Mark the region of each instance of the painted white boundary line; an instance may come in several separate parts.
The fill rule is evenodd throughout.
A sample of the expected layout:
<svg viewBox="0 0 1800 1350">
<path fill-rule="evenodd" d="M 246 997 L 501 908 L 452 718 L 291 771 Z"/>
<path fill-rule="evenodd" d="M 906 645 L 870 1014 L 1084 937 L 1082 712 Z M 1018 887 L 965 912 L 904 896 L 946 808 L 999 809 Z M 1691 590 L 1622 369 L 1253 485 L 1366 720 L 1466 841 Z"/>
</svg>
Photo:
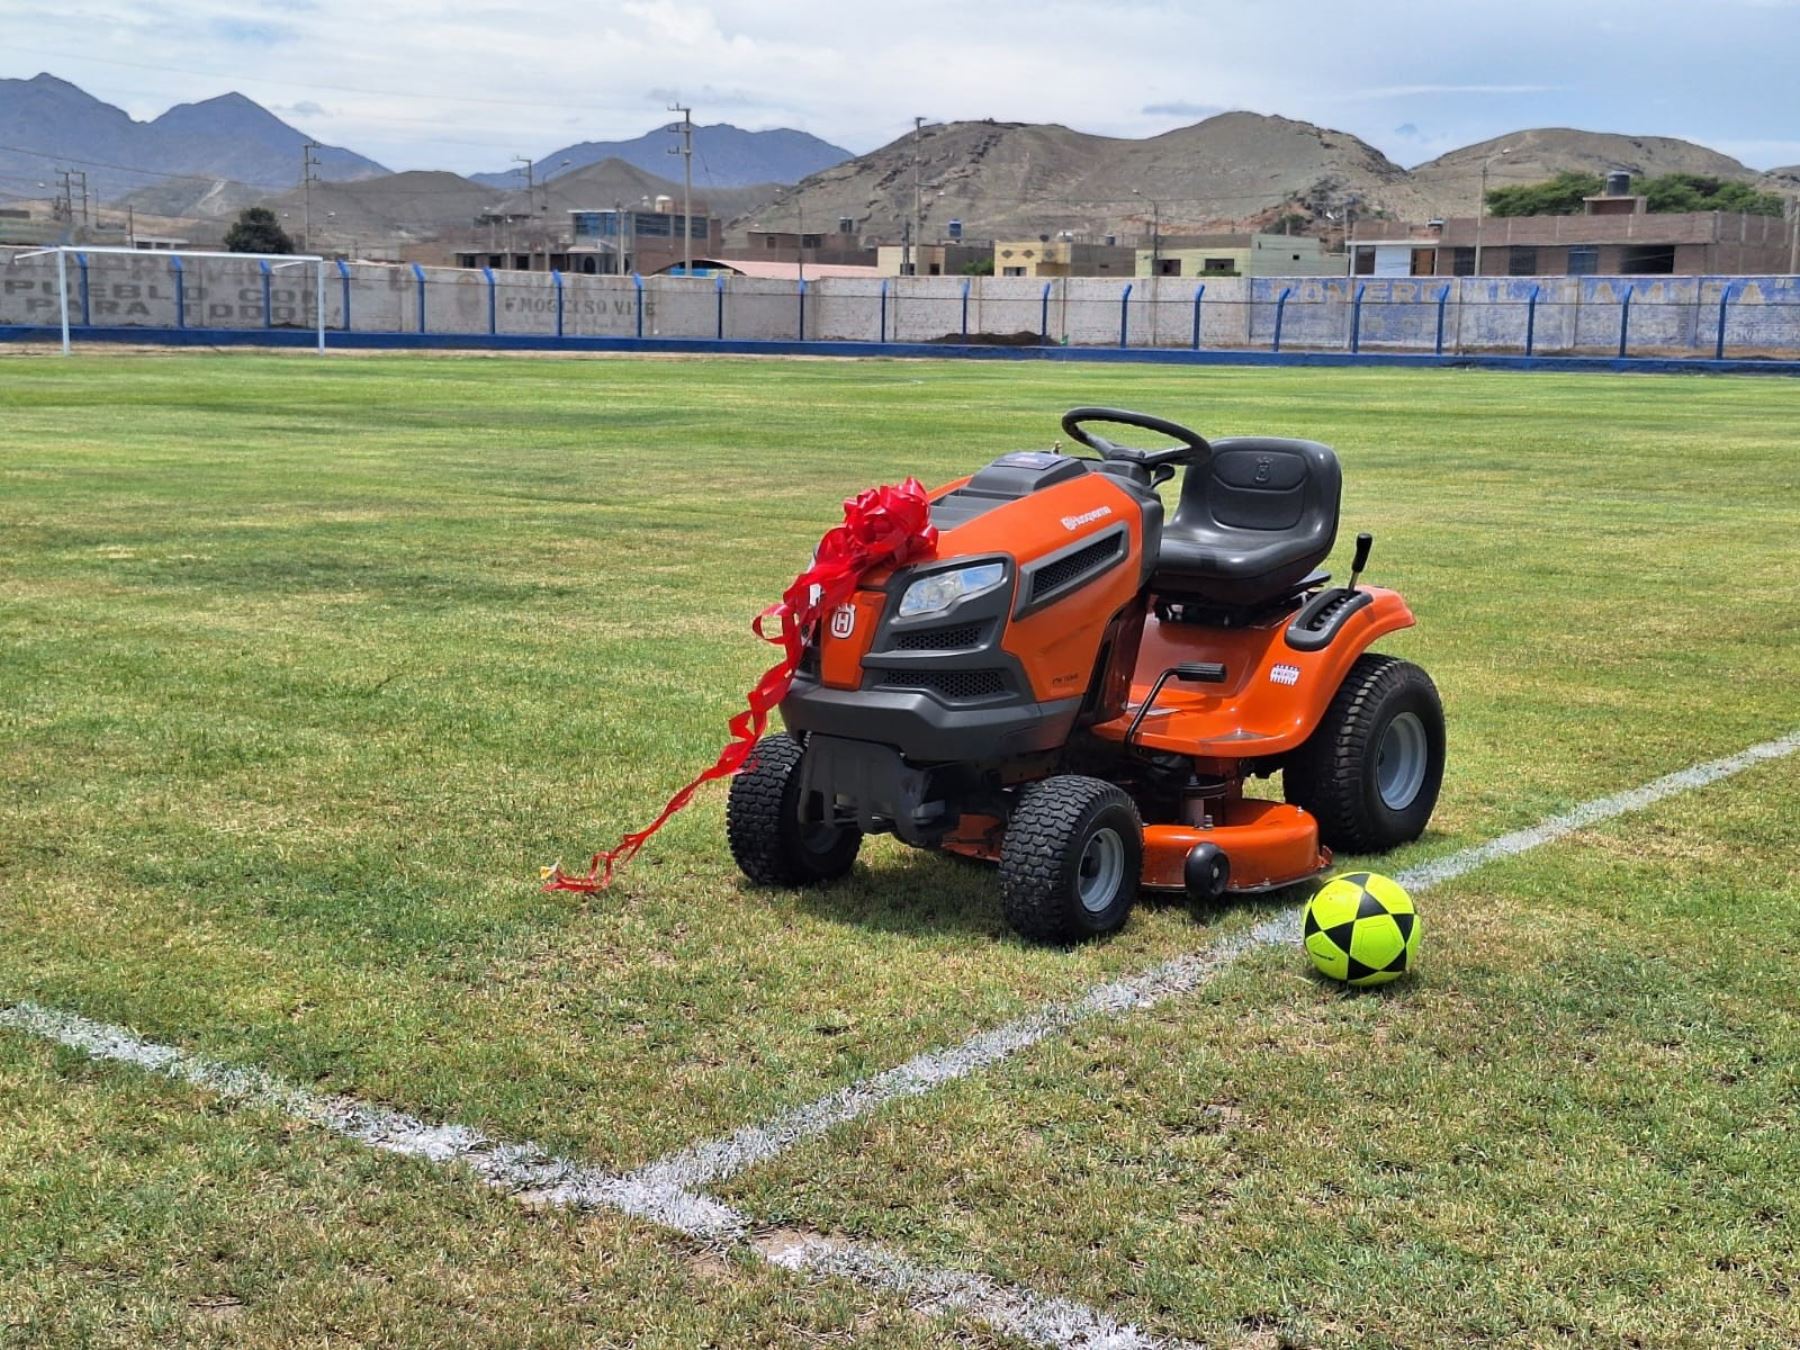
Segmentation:
<svg viewBox="0 0 1800 1350">
<path fill-rule="evenodd" d="M 1249 929 L 1139 974 L 1096 987 L 1075 1000 L 1045 1005 L 1022 1017 L 956 1045 L 922 1054 L 896 1067 L 723 1137 L 691 1146 L 641 1168 L 632 1178 L 648 1187 L 689 1190 L 732 1177 L 834 1127 L 873 1113 L 890 1102 L 920 1095 L 984 1069 L 1094 1017 L 1147 1008 L 1196 989 L 1242 957 L 1261 948 L 1292 939 L 1302 905 L 1281 908 Z M 1692 790 L 1800 750 L 1800 729 L 1737 753 L 1672 773 L 1641 786 L 1584 803 L 1530 827 L 1404 871 L 1396 879 L 1412 893 L 1421 893 L 1487 864 L 1553 842 L 1591 824 L 1645 808 L 1672 795 Z"/>
<path fill-rule="evenodd" d="M 604 1209 L 647 1220 L 718 1249 L 744 1251 L 785 1269 L 848 1280 L 899 1297 L 924 1314 L 962 1314 L 1047 1350 L 1184 1350 L 1183 1343 L 1149 1336 L 1075 1301 L 1045 1297 L 971 1272 L 925 1268 L 884 1247 L 810 1235 L 779 1243 L 756 1237 L 751 1219 L 718 1201 L 680 1189 L 662 1188 L 548 1155 L 533 1144 L 500 1142 L 461 1124 L 436 1124 L 347 1097 L 318 1095 L 256 1069 L 232 1066 L 140 1038 L 127 1029 L 28 1003 L 0 1007 L 0 1029 L 10 1029 L 81 1051 L 93 1058 L 128 1064 L 247 1105 L 266 1108 L 371 1147 L 445 1167 L 463 1167 L 500 1192 L 533 1204 L 585 1211 Z"/>
</svg>

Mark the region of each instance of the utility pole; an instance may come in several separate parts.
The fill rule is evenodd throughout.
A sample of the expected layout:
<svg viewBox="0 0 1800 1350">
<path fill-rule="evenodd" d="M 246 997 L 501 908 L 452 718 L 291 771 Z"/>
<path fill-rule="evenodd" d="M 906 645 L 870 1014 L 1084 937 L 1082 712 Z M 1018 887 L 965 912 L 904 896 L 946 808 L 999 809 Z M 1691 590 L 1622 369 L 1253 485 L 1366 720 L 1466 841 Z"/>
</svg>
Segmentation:
<svg viewBox="0 0 1800 1350">
<path fill-rule="evenodd" d="M 1790 233 L 1790 246 L 1789 275 L 1800 274 L 1800 198 L 1789 198 Z"/>
<path fill-rule="evenodd" d="M 693 267 L 691 217 L 691 191 L 692 139 L 693 127 L 690 108 L 671 104 L 667 110 L 681 114 L 682 121 L 669 127 L 668 131 L 682 136 L 682 145 L 669 148 L 669 153 L 683 156 L 683 183 L 684 187 L 682 232 L 684 244 L 683 253 L 683 275 L 690 278 Z"/>
<path fill-rule="evenodd" d="M 1152 238 L 1152 269 L 1150 275 L 1155 277 L 1160 275 L 1160 199 L 1149 197 L 1140 190 L 1133 188 L 1133 194 L 1144 200 L 1149 201 L 1153 209 Z"/>
<path fill-rule="evenodd" d="M 527 189 L 527 218 L 536 214 L 535 176 L 534 161 L 528 156 L 513 156 L 514 162 L 523 165 L 522 169 L 513 171 L 524 173 Z M 527 261 L 527 271 L 533 270 L 532 260 L 534 255 L 534 245 L 531 237 L 528 233 L 526 241 Z"/>
<path fill-rule="evenodd" d="M 803 199 L 796 187 L 795 208 L 798 233 L 797 240 L 798 278 L 803 283 L 805 279 L 805 252 L 806 246 L 803 207 Z"/>
<path fill-rule="evenodd" d="M 912 241 L 915 249 L 922 251 L 923 244 L 922 221 L 922 185 L 919 152 L 922 127 L 926 119 L 922 116 L 915 116 L 912 149 L 915 200 L 912 227 Z M 916 276 L 918 272 L 916 256 L 908 267 L 904 269 Z"/>
<path fill-rule="evenodd" d="M 127 204 L 127 245 L 135 249 L 135 209 L 133 205 Z"/>
<path fill-rule="evenodd" d="M 74 194 L 74 180 L 80 179 L 81 201 L 81 220 L 84 230 L 90 225 L 88 183 L 85 171 L 64 169 L 56 171 L 61 183 L 61 204 L 58 210 L 59 216 L 73 228 L 75 221 Z"/>
<path fill-rule="evenodd" d="M 1483 228 L 1487 212 L 1486 201 L 1489 170 L 1495 160 L 1510 153 L 1510 147 L 1500 150 L 1484 159 L 1481 169 L 1475 244 L 1473 274 L 1478 277 L 1481 275 Z"/>
<path fill-rule="evenodd" d="M 303 144 L 303 249 L 311 250 L 312 244 L 311 217 L 311 194 L 313 185 L 317 180 L 318 159 L 315 152 L 321 148 L 320 144 L 310 139 Z"/>
</svg>

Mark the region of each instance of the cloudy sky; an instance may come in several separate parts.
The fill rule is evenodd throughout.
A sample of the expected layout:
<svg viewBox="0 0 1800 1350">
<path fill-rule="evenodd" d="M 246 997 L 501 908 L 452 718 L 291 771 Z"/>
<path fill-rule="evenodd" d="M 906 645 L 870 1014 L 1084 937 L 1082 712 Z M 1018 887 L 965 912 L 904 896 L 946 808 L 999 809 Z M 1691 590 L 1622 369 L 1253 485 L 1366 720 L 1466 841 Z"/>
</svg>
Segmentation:
<svg viewBox="0 0 1800 1350">
<path fill-rule="evenodd" d="M 515 154 L 541 155 L 575 140 L 629 138 L 657 126 L 675 97 L 693 104 L 697 121 L 802 128 L 860 153 L 900 136 L 915 116 L 1059 122 L 1099 133 L 1142 137 L 1233 107 L 1306 119 L 1359 134 L 1405 165 L 1508 130 L 1547 125 L 1694 138 L 1761 168 L 1800 162 L 1800 0 L 1500 0 L 1489 4 L 1212 1 L 916 0 L 901 4 L 624 0 L 71 0 L 0 0 L 0 77 L 54 72 L 140 117 L 236 88 L 306 131 L 399 168 L 498 169 Z"/>
</svg>

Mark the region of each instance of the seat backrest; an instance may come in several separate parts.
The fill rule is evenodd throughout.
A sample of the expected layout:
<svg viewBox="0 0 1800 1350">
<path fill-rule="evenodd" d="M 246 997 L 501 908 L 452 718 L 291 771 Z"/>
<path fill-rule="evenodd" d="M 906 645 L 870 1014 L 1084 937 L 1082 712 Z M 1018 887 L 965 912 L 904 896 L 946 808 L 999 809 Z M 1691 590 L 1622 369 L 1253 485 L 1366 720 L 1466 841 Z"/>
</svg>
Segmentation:
<svg viewBox="0 0 1800 1350">
<path fill-rule="evenodd" d="M 1213 441 L 1214 454 L 1207 463 L 1187 469 L 1172 525 L 1205 534 L 1219 529 L 1291 535 L 1297 544 L 1304 539 L 1323 556 L 1335 539 L 1341 495 L 1341 472 L 1335 452 L 1323 444 L 1307 440 L 1261 437 L 1237 437 Z"/>
</svg>

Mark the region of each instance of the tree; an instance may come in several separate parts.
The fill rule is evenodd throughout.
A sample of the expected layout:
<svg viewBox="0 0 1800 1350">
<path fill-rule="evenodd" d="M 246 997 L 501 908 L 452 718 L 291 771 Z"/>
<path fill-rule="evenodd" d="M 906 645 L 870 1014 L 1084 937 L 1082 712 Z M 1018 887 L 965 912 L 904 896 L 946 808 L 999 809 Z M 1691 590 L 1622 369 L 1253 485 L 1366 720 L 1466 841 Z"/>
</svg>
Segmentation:
<svg viewBox="0 0 1800 1350">
<path fill-rule="evenodd" d="M 288 254 L 294 251 L 293 241 L 281 227 L 273 211 L 265 207 L 252 206 L 243 209 L 225 236 L 224 245 L 226 251 L 240 253 Z"/>
<path fill-rule="evenodd" d="M 1783 203 L 1779 194 L 1761 192 L 1740 181 L 1705 175 L 1675 173 L 1634 182 L 1634 191 L 1645 197 L 1647 210 L 1654 213 L 1675 212 L 1725 211 L 1774 216 L 1782 215 Z"/>
<path fill-rule="evenodd" d="M 1584 210 L 1584 198 L 1600 194 L 1604 185 L 1599 175 L 1565 170 L 1549 181 L 1526 185 L 1497 188 L 1486 192 L 1486 203 L 1489 214 L 1502 217 L 1544 215 L 1576 215 Z"/>
<path fill-rule="evenodd" d="M 966 264 L 961 269 L 962 274 L 972 276 L 992 276 L 994 272 L 994 260 L 990 255 Z"/>
</svg>

